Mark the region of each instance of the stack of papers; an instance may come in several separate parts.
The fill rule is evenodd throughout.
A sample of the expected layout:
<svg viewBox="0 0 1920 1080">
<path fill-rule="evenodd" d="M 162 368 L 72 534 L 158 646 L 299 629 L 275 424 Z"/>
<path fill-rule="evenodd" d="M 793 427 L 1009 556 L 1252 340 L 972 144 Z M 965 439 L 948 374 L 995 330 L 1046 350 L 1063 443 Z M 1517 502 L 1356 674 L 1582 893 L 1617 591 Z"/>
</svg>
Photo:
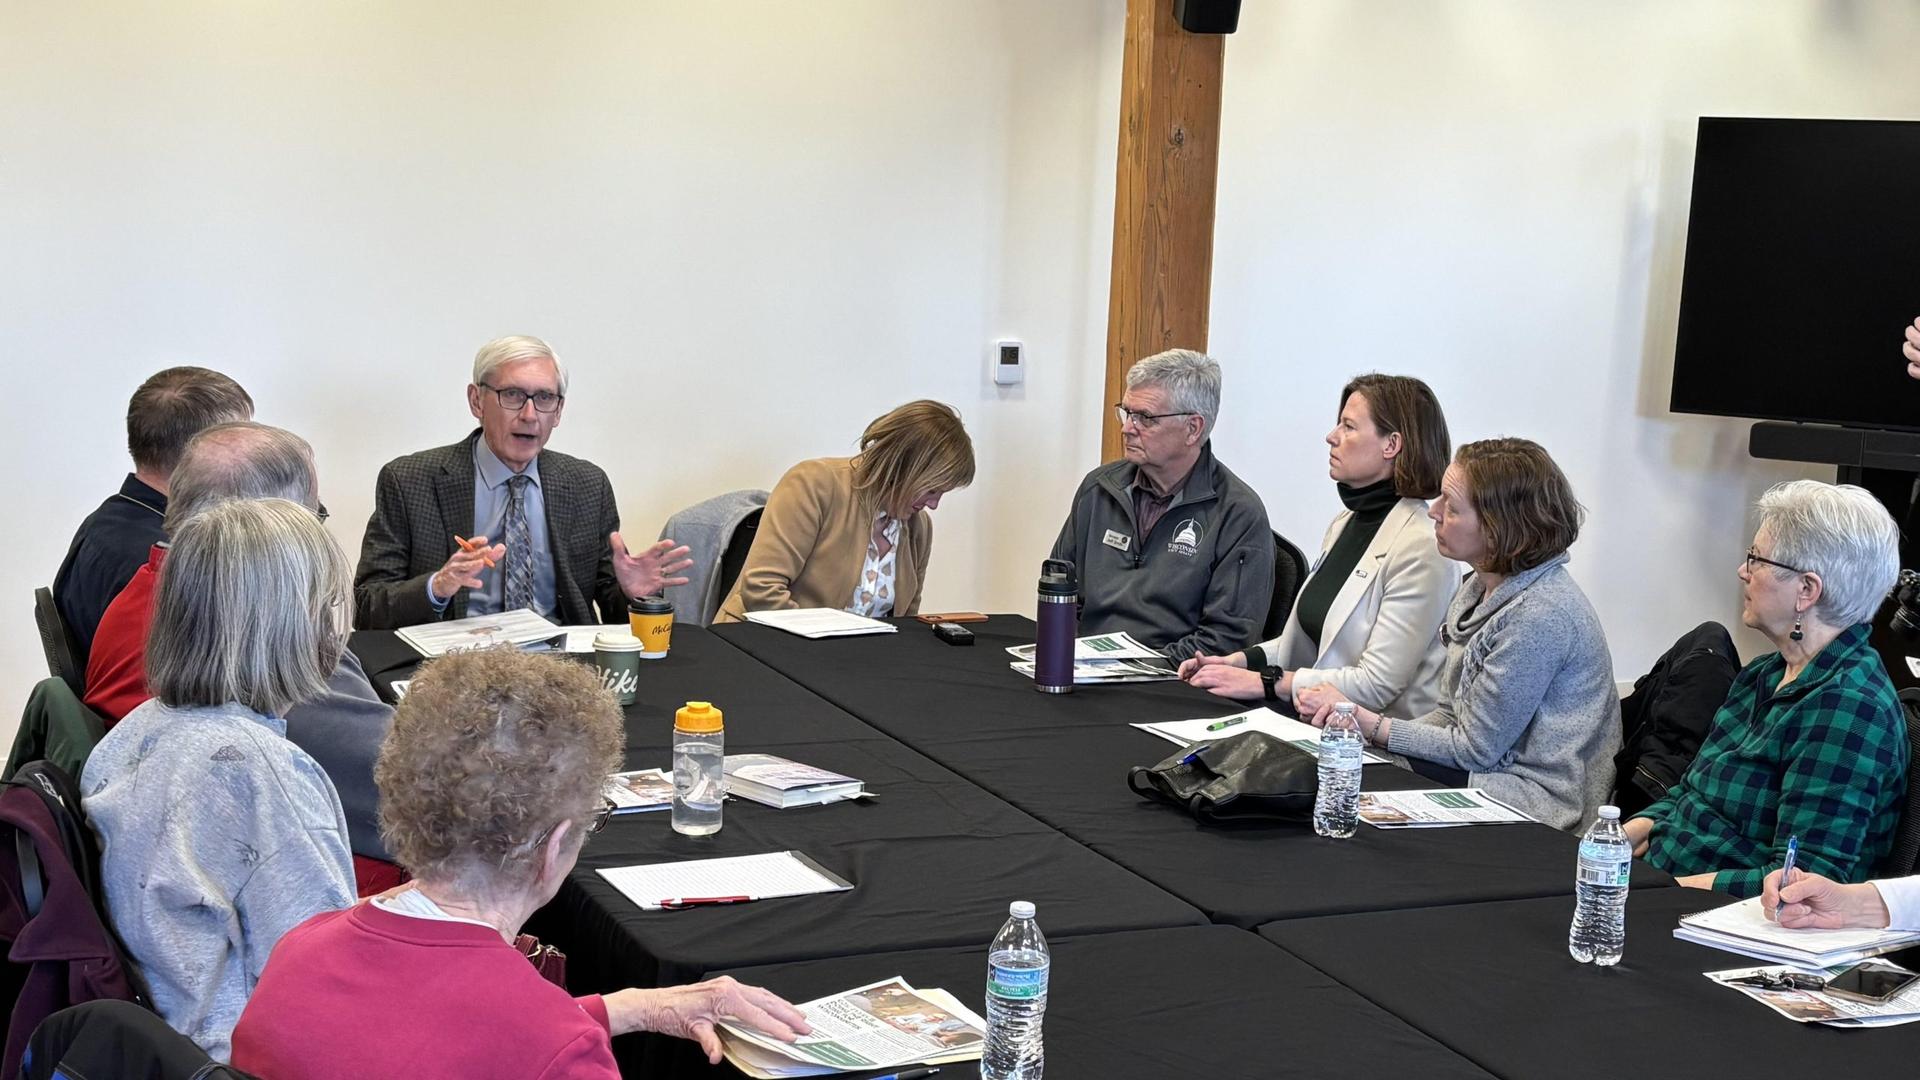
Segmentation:
<svg viewBox="0 0 1920 1080">
<path fill-rule="evenodd" d="M 614 814 L 638 813 L 669 809 L 673 794 L 672 774 L 660 768 L 617 773 L 610 776 L 605 794 L 615 805 Z"/>
<path fill-rule="evenodd" d="M 1920 986 L 1910 987 L 1884 1002 L 1873 1003 L 1853 1000 L 1819 990 L 1773 990 L 1743 984 L 1735 981 L 1759 974 L 1773 975 L 1802 970 L 1794 965 L 1738 969 L 1704 973 L 1713 982 L 1732 987 L 1788 1018 L 1803 1023 L 1821 1023 L 1835 1027 L 1877 1027 L 1896 1026 L 1920 1020 Z M 1830 979 L 1852 965 L 1840 965 L 1813 973 Z"/>
<path fill-rule="evenodd" d="M 726 755 L 723 764 L 728 793 L 780 809 L 818 804 L 858 797 L 863 793 L 863 781 L 773 755 L 761 754 Z"/>
<path fill-rule="evenodd" d="M 1081 684 L 1163 681 L 1177 679 L 1176 666 L 1159 652 L 1145 646 L 1124 631 L 1078 638 L 1075 645 L 1074 662 L 1074 683 Z M 1034 675 L 1035 645 L 1011 646 L 1006 651 L 1016 658 L 1009 666 L 1030 678 Z"/>
<path fill-rule="evenodd" d="M 1684 916 L 1673 933 L 1676 938 L 1769 961 L 1809 968 L 1843 966 L 1920 941 L 1920 932 L 1864 929 L 1786 929 L 1765 917 L 1758 896 L 1730 905 Z"/>
<path fill-rule="evenodd" d="M 1361 792 L 1358 810 L 1360 819 L 1377 828 L 1433 828 L 1532 821 L 1528 816 L 1495 800 L 1478 788 L 1375 792 Z"/>
<path fill-rule="evenodd" d="M 744 617 L 747 621 L 771 627 L 812 639 L 898 632 L 895 625 L 841 610 L 824 608 L 790 609 L 747 612 Z"/>
<path fill-rule="evenodd" d="M 524 608 L 495 615 L 481 616 L 423 624 L 396 630 L 396 636 L 425 657 L 437 657 L 454 652 L 505 645 L 528 649 L 557 648 L 565 643 L 565 631 L 529 609 Z"/>
<path fill-rule="evenodd" d="M 813 1030 L 793 1043 L 784 1043 L 732 1022 L 720 1022 L 723 1051 L 727 1059 L 749 1077 L 764 1078 L 812 1076 L 859 1070 L 890 1069 L 968 1061 L 982 1057 L 986 1022 L 943 989 L 916 990 L 899 976 L 870 985 L 798 1005 Z"/>
<path fill-rule="evenodd" d="M 1223 738 L 1245 732 L 1262 732 L 1293 745 L 1317 756 L 1320 731 L 1311 725 L 1262 708 L 1222 717 L 1132 724 L 1132 726 L 1182 746 Z M 1368 747 L 1362 756 L 1365 764 L 1391 764 L 1391 759 Z"/>
<path fill-rule="evenodd" d="M 597 873 L 643 910 L 653 910 L 719 904 L 851 890 L 853 885 L 796 850 L 755 855 L 662 863 L 598 869 Z"/>
<path fill-rule="evenodd" d="M 629 624 L 607 624 L 603 625 L 573 625 L 556 627 L 557 631 L 565 635 L 563 650 L 571 654 L 590 654 L 594 652 L 594 639 L 601 633 L 606 632 L 627 634 L 632 632 Z"/>
</svg>

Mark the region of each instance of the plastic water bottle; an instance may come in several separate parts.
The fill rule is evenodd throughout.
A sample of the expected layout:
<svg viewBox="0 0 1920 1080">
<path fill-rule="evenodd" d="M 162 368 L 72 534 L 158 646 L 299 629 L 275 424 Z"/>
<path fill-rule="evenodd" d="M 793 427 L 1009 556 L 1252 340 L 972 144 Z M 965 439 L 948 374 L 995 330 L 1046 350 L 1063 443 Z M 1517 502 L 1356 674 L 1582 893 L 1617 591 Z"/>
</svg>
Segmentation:
<svg viewBox="0 0 1920 1080">
<path fill-rule="evenodd" d="M 1335 838 L 1352 837 L 1358 825 L 1358 807 L 1364 758 L 1364 740 L 1358 726 L 1353 702 L 1337 702 L 1321 732 L 1318 748 L 1318 786 L 1313 817 L 1313 828 L 1319 836 Z"/>
<path fill-rule="evenodd" d="M 1619 809 L 1613 806 L 1601 806 L 1597 818 L 1580 842 L 1576 883 L 1577 897 L 1576 909 L 1569 934 L 1569 952 L 1576 961 L 1606 966 L 1618 963 L 1624 952 L 1625 916 L 1633 849 L 1619 822 Z"/>
<path fill-rule="evenodd" d="M 708 702 L 692 701 L 676 712 L 672 749 L 673 797 L 671 803 L 671 824 L 674 831 L 683 835 L 702 836 L 718 832 L 722 826 L 722 806 L 725 794 L 723 713 Z"/>
<path fill-rule="evenodd" d="M 979 1072 L 983 1080 L 1041 1080 L 1044 1061 L 1042 1026 L 1047 997 L 1051 953 L 1034 918 L 1035 906 L 1026 900 L 1011 903 L 1010 916 L 990 946 L 986 1001 L 987 1035 Z"/>
</svg>

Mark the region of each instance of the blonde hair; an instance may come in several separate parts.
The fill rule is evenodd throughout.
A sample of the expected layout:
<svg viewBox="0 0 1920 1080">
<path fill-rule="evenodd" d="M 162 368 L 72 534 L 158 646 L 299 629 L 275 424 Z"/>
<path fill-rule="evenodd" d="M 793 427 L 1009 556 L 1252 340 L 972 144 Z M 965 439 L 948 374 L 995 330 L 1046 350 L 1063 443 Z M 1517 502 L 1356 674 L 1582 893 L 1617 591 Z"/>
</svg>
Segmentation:
<svg viewBox="0 0 1920 1080">
<path fill-rule="evenodd" d="M 237 499 L 219 503 L 171 526 L 169 551 L 161 569 L 144 658 L 148 688 L 162 703 L 179 708 L 237 702 L 263 715 L 282 716 L 290 707 L 321 696 L 344 651 L 350 576 L 347 559 L 310 509 L 285 499 Z"/>
<path fill-rule="evenodd" d="M 621 711 L 589 667 L 504 647 L 452 654 L 423 665 L 398 707 L 375 768 L 381 832 L 398 863 L 416 876 L 490 896 L 526 886 L 536 876 L 541 855 L 537 839 L 561 821 L 584 822 L 600 805 L 607 776 L 620 767 L 625 738 Z"/>
<path fill-rule="evenodd" d="M 924 399 L 901 405 L 870 423 L 861 436 L 859 453 L 854 462 L 854 487 L 870 504 L 892 515 L 902 512 L 920 495 L 930 491 L 944 492 L 969 485 L 976 474 L 973 447 L 956 410 L 942 403 Z"/>
</svg>

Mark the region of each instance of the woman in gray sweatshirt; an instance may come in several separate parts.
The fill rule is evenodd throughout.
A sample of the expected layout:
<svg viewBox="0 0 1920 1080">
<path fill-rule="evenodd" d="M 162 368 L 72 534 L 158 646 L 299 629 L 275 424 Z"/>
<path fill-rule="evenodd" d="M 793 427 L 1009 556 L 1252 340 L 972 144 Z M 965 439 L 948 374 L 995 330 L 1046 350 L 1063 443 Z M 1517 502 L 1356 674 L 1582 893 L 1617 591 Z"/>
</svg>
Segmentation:
<svg viewBox="0 0 1920 1080">
<path fill-rule="evenodd" d="M 1454 786 L 1473 786 L 1550 826 L 1575 830 L 1606 797 L 1613 781 L 1611 760 L 1620 743 L 1619 704 L 1604 633 L 1590 603 L 1566 571 L 1567 549 L 1577 536 L 1582 512 L 1564 475 L 1542 447 L 1526 439 L 1500 438 L 1462 445 L 1442 479 L 1442 494 L 1431 509 L 1439 552 L 1474 568 L 1457 591 L 1440 632 L 1446 655 L 1439 677 L 1438 707 L 1409 721 L 1384 718 L 1362 707 L 1355 712 L 1367 740 L 1406 757 L 1413 771 Z M 1341 694 L 1326 685 L 1301 695 L 1301 712 L 1321 724 Z"/>
</svg>

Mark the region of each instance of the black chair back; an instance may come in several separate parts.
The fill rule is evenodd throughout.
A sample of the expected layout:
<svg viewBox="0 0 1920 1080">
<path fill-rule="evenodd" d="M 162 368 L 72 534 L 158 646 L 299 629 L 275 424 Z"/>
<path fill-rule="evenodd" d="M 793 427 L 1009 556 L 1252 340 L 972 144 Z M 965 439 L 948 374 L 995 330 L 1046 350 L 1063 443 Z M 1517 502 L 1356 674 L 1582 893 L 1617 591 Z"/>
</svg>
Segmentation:
<svg viewBox="0 0 1920 1080">
<path fill-rule="evenodd" d="M 78 643 L 61 617 L 49 588 L 41 587 L 34 590 L 34 604 L 35 618 L 50 675 L 63 679 L 72 689 L 76 696 L 81 695 L 84 689 L 84 668 L 80 665 Z"/>
<path fill-rule="evenodd" d="M 159 1015 L 126 1001 L 101 1000 L 82 1004 L 52 1014 L 36 1028 L 29 1043 L 27 1060 L 20 1074 L 24 1080 L 70 1080 L 81 1077 L 115 1077 L 142 1080 L 247 1080 L 250 1075 L 214 1061 L 186 1036 L 174 1031 Z"/>
<path fill-rule="evenodd" d="M 743 568 L 757 533 L 757 528 L 763 513 L 762 509 L 754 509 L 741 520 L 730 538 L 720 563 L 718 596 L 722 598 L 728 597 Z"/>
<path fill-rule="evenodd" d="M 1920 766 L 1920 734 L 1920 688 L 1910 687 L 1898 692 L 1904 712 L 1910 753 L 1905 798 L 1892 849 L 1880 872 L 1880 876 L 1907 876 L 1920 868 Z"/>
<path fill-rule="evenodd" d="M 1279 533 L 1274 531 L 1275 551 L 1274 586 L 1272 600 L 1261 637 L 1263 641 L 1272 640 L 1280 635 L 1290 615 L 1292 607 L 1309 571 L 1309 563 L 1302 551 Z"/>
</svg>

